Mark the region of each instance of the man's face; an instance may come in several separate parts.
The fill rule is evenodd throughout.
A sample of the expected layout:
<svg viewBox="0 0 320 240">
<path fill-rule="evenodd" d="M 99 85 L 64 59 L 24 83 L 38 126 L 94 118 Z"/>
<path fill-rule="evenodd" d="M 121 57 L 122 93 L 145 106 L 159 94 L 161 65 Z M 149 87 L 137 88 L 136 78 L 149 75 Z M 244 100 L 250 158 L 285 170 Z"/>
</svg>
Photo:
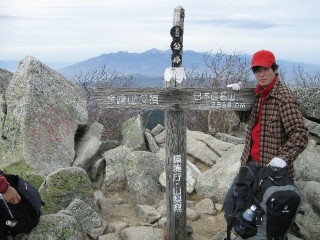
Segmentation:
<svg viewBox="0 0 320 240">
<path fill-rule="evenodd" d="M 256 79 L 259 84 L 264 87 L 268 86 L 276 76 L 276 73 L 278 73 L 278 70 L 273 71 L 273 70 L 271 67 L 269 68 L 257 66 L 257 67 L 252 68 Z"/>
</svg>

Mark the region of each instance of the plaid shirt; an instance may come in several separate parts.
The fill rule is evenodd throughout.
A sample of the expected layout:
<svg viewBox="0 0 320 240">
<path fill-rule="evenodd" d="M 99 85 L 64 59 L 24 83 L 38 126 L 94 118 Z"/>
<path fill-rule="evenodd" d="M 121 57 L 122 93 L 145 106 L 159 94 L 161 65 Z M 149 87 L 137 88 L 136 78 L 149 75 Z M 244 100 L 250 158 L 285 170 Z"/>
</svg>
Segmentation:
<svg viewBox="0 0 320 240">
<path fill-rule="evenodd" d="M 306 148 L 308 141 L 308 130 L 304 123 L 304 121 L 295 96 L 280 80 L 277 80 L 274 86 L 266 98 L 262 108 L 262 113 L 260 125 L 260 163 L 264 168 L 271 161 L 273 157 L 279 157 L 287 162 L 288 170 L 289 173 L 293 178 L 294 172 L 293 162 L 302 151 Z M 260 94 L 256 94 L 256 99 L 248 117 L 248 126 L 245 141 L 244 150 L 241 159 L 242 164 L 246 163 L 250 157 L 250 151 L 252 142 L 252 138 L 251 134 L 257 120 L 261 96 Z"/>
</svg>

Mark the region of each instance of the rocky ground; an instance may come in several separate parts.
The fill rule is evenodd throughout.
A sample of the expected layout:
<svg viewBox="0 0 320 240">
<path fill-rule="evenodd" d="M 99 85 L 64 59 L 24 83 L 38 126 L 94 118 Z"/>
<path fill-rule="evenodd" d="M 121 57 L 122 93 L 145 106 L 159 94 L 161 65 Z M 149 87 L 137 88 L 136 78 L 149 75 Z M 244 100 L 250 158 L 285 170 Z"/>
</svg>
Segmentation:
<svg viewBox="0 0 320 240">
<path fill-rule="evenodd" d="M 151 225 L 138 218 L 135 212 L 136 205 L 132 202 L 130 194 L 126 191 L 121 191 L 123 192 L 105 193 L 105 197 L 108 199 L 112 199 L 113 202 L 118 202 L 104 215 L 104 219 L 108 222 L 108 231 L 110 232 L 119 231 L 128 226 L 132 226 Z M 192 227 L 194 239 L 202 240 L 211 239 L 220 231 L 226 229 L 226 223 L 222 212 L 218 211 L 216 215 L 208 215 L 202 214 L 198 220 L 192 220 L 188 219 L 186 224 Z M 201 200 L 196 194 L 192 194 L 187 196 L 187 200 L 188 204 L 192 208 L 193 203 L 195 203 Z M 153 206 L 157 207 L 157 204 Z"/>
</svg>

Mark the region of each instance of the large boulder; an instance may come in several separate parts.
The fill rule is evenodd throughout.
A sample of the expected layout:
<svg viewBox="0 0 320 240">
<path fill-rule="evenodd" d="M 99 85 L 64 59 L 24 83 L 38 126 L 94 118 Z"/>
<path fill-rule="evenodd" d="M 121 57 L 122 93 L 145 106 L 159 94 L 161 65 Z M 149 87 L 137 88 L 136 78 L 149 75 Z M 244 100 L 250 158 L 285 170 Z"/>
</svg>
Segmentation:
<svg viewBox="0 0 320 240">
<path fill-rule="evenodd" d="M 42 198 L 45 203 L 44 207 L 42 208 L 42 212 L 45 214 L 57 213 L 59 211 L 67 208 L 72 201 L 77 198 L 87 203 L 91 204 L 91 207 L 95 208 L 93 188 L 91 187 L 91 183 L 89 178 L 85 170 L 79 167 L 69 167 L 67 168 L 60 169 L 48 175 L 42 185 L 40 186 L 39 191 Z"/>
<path fill-rule="evenodd" d="M 84 126 L 88 120 L 88 114 L 86 106 L 86 100 L 79 87 L 48 67 L 32 57 L 27 57 L 22 60 L 9 85 L 6 92 L 6 97 L 7 113 L 3 129 L 4 147 L 0 151 L 1 160 L 2 164 L 7 165 L 23 160 L 29 165 L 38 173 L 44 176 L 57 169 L 70 166 L 74 159 L 75 155 L 74 139 L 77 129 Z"/>
<path fill-rule="evenodd" d="M 319 105 L 320 93 L 320 89 L 318 88 L 298 88 L 300 89 L 295 89 L 293 90 L 297 96 L 299 102 L 301 107 L 302 114 L 307 118 L 317 119 L 320 120 L 320 110 Z"/>
<path fill-rule="evenodd" d="M 198 178 L 195 188 L 196 192 L 200 195 L 211 198 L 215 203 L 223 203 L 226 194 L 230 186 L 239 170 L 240 164 L 239 156 L 240 156 L 243 149 L 243 145 L 236 145 L 228 149 L 222 157 L 220 161 L 216 164 L 209 170 L 201 174 Z"/>
<path fill-rule="evenodd" d="M 149 152 L 143 151 L 134 151 L 128 155 L 125 161 L 125 166 L 127 178 L 128 186 L 128 190 L 130 191 L 132 198 L 136 203 L 143 204 L 152 204 L 161 198 L 161 185 L 158 180 L 160 174 L 164 167 L 163 163 L 157 155 Z"/>
<path fill-rule="evenodd" d="M 100 140 L 102 135 L 103 129 L 103 125 L 97 122 L 94 122 L 94 123 L 86 127 L 85 127 L 83 135 L 80 138 L 76 143 L 75 151 L 76 153 L 75 157 L 75 161 L 73 162 L 73 166 L 83 167 L 87 172 L 89 169 L 100 156 L 100 151 L 99 151 L 102 141 Z"/>
<path fill-rule="evenodd" d="M 319 160 L 320 150 L 320 146 L 316 144 L 316 142 L 310 139 L 307 148 L 299 155 L 297 159 L 294 163 L 295 170 L 295 177 L 297 180 L 304 181 L 313 181 L 320 182 L 320 167 Z"/>
<path fill-rule="evenodd" d="M 304 239 L 320 239 L 320 231 L 319 233 L 320 225 L 320 214 L 319 216 L 320 208 L 320 183 L 312 181 L 305 182 L 299 181 L 297 185 L 301 193 L 301 197 L 302 203 L 300 207 L 300 210 L 297 215 L 295 220 L 298 225 L 300 229 L 300 233 Z"/>
<path fill-rule="evenodd" d="M 309 131 L 310 134 L 316 136 L 319 140 L 320 136 L 320 124 L 316 122 L 308 120 L 309 119 L 305 119 L 306 126 L 308 127 Z"/>
<path fill-rule="evenodd" d="M 140 115 L 137 116 L 139 117 L 128 119 L 122 126 L 122 138 L 123 136 L 122 145 L 123 145 L 136 151 L 141 150 L 146 150 L 146 144 L 144 134 L 145 129 L 142 123 L 142 120 Z"/>
<path fill-rule="evenodd" d="M 40 221 L 36 228 L 34 228 L 30 234 L 26 238 L 17 236 L 15 239 L 26 240 L 24 239 L 33 240 L 45 239 L 56 240 L 66 239 L 71 240 L 87 240 L 86 235 L 80 224 L 75 217 L 63 214 L 49 214 L 41 216 Z"/>
<path fill-rule="evenodd" d="M 189 131 L 188 129 L 187 134 L 187 154 L 199 160 L 209 166 L 211 166 L 217 163 L 224 152 L 228 150 L 229 148 L 233 146 L 233 144 L 222 141 L 208 134 L 202 133 L 204 132 L 194 131 Z M 214 149 L 214 151 L 211 150 Z"/>
<path fill-rule="evenodd" d="M 60 213 L 64 213 L 64 214 L 72 216 L 76 218 L 84 230 L 87 234 L 89 236 L 93 239 L 98 239 L 99 236 L 103 234 L 107 226 L 107 222 L 93 209 L 87 204 L 83 201 L 79 199 L 75 199 L 65 210 L 60 211 Z"/>
<path fill-rule="evenodd" d="M 124 146 L 120 146 L 114 149 L 111 149 L 103 154 L 103 156 L 106 162 L 105 175 L 105 177 L 102 185 L 102 189 L 108 191 L 118 191 L 125 190 L 127 186 L 126 172 L 124 163 L 127 156 L 129 154 L 132 152 L 132 149 L 128 148 Z"/>
</svg>

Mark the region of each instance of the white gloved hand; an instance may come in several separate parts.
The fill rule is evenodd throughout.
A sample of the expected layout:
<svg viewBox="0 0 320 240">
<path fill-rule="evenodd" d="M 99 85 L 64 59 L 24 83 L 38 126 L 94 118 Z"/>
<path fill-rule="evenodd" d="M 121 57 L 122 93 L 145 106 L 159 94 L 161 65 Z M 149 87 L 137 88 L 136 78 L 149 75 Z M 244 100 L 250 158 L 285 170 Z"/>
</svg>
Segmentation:
<svg viewBox="0 0 320 240">
<path fill-rule="evenodd" d="M 231 87 L 233 89 L 231 90 L 238 91 L 240 90 L 242 86 L 242 82 L 240 82 L 236 83 L 228 84 L 227 87 Z"/>
<path fill-rule="evenodd" d="M 270 161 L 269 166 L 271 166 L 281 168 L 283 168 L 287 166 L 287 163 L 282 159 L 278 157 L 275 157 Z"/>
</svg>

